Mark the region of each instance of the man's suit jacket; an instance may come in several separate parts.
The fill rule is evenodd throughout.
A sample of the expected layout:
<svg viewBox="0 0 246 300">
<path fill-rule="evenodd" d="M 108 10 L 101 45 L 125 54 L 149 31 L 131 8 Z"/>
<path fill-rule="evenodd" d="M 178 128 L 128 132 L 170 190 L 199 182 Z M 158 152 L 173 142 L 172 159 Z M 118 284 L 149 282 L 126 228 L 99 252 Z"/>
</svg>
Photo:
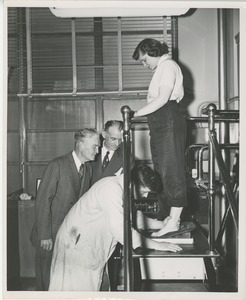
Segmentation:
<svg viewBox="0 0 246 300">
<path fill-rule="evenodd" d="M 66 215 L 75 202 L 89 189 L 91 176 L 92 176 L 92 168 L 90 164 L 86 163 L 85 162 L 84 173 L 81 184 L 77 169 L 71 152 L 63 156 L 56 158 L 49 163 L 42 177 L 41 183 L 38 190 L 36 201 L 36 225 L 35 223 L 36 230 L 33 230 L 31 237 L 32 242 L 35 244 L 35 240 L 41 241 L 39 240 L 55 239 L 58 230 Z M 37 234 L 36 238 L 33 234 Z"/>
<path fill-rule="evenodd" d="M 92 167 L 92 174 L 91 185 L 92 185 L 100 179 L 109 176 L 113 176 L 122 166 L 123 168 L 123 143 L 121 143 L 119 147 L 114 153 L 108 164 L 107 168 L 103 171 L 102 168 L 102 161 L 101 152 L 99 152 L 94 161 L 90 162 L 90 163 Z"/>
</svg>

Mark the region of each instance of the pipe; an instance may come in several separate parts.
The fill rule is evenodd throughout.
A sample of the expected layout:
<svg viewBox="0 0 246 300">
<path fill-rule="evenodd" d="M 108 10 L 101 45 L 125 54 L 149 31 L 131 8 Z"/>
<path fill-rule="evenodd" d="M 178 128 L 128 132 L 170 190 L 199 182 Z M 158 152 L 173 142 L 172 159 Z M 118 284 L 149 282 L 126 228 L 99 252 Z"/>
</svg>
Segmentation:
<svg viewBox="0 0 246 300">
<path fill-rule="evenodd" d="M 199 151 L 197 157 L 198 165 L 197 174 L 197 178 L 198 180 L 202 180 L 203 178 L 203 154 L 205 150 L 208 150 L 208 145 L 204 145 Z M 239 144 L 237 143 L 235 144 L 220 144 L 217 146 L 221 149 L 239 149 Z"/>
<path fill-rule="evenodd" d="M 32 91 L 33 86 L 32 85 L 32 53 L 31 34 L 31 10 L 30 8 L 26 8 L 26 49 L 27 67 L 27 91 L 28 95 L 30 95 Z"/>
<path fill-rule="evenodd" d="M 58 97 L 65 96 L 78 96 L 93 95 L 91 96 L 98 95 L 115 95 L 132 94 L 136 95 L 137 94 L 145 94 L 148 92 L 145 90 L 137 90 L 133 91 L 115 91 L 89 92 L 76 92 L 74 95 L 72 92 L 62 93 L 64 92 L 58 93 L 33 93 L 29 94 L 23 93 L 18 93 L 17 96 L 20 97 L 55 97 L 60 96 Z M 50 98 L 49 100 L 51 100 Z"/>
<path fill-rule="evenodd" d="M 128 106 L 123 106 L 121 109 L 123 120 L 123 158 L 124 180 L 124 186 L 123 184 L 124 190 L 123 200 L 124 222 L 124 245 L 123 249 L 124 271 L 124 291 L 133 291 L 133 272 L 132 251 L 132 243 L 131 220 L 131 204 L 130 185 L 131 181 L 130 166 L 130 152 L 131 148 L 130 139 L 130 125 L 131 117 L 133 116 L 132 112 Z"/>
<path fill-rule="evenodd" d="M 20 127 L 19 131 L 20 135 L 20 172 L 22 176 L 22 184 L 23 192 L 25 192 L 27 188 L 26 168 L 26 163 L 27 159 L 26 158 L 27 138 L 26 126 L 25 117 L 25 110 L 26 112 L 25 106 L 25 102 L 24 98 L 20 98 L 20 122 L 19 120 Z"/>
<path fill-rule="evenodd" d="M 189 146 L 188 146 L 186 150 L 185 157 L 186 155 L 186 164 L 187 172 L 191 171 L 190 170 L 190 151 L 194 149 L 198 149 L 203 147 L 204 146 L 208 146 L 205 144 L 193 144 Z"/>
<path fill-rule="evenodd" d="M 18 62 L 18 90 L 21 94 L 24 89 L 24 81 L 25 83 L 24 76 L 25 76 L 24 71 L 24 57 L 25 49 L 24 44 L 26 47 L 25 40 L 25 34 L 24 34 L 26 30 L 25 26 L 26 16 L 25 9 L 19 8 L 17 11 L 17 18 L 19 26 L 17 27 L 18 39 L 18 47 L 19 51 Z M 27 182 L 26 175 L 26 138 L 25 115 L 25 102 L 23 97 L 20 97 L 19 102 L 20 106 L 19 129 L 19 135 L 20 163 L 20 172 L 23 191 L 27 190 L 26 189 L 26 180 Z"/>
<path fill-rule="evenodd" d="M 214 122 L 229 122 L 227 123 L 235 122 L 239 122 L 239 118 L 236 116 L 237 117 L 233 117 L 227 118 L 229 117 L 224 117 L 214 116 Z M 202 122 L 206 123 L 208 121 L 207 117 L 190 117 L 185 119 L 187 119 L 187 121 L 198 122 Z"/>
<path fill-rule="evenodd" d="M 206 145 L 202 147 L 198 152 L 198 157 L 197 161 L 198 165 L 197 172 L 197 178 L 198 180 L 202 180 L 203 178 L 203 155 L 204 151 L 208 149 L 208 145 Z"/>
<path fill-rule="evenodd" d="M 223 110 L 227 109 L 226 94 L 227 94 L 226 87 L 226 71 L 227 67 L 226 60 L 226 50 L 227 50 L 225 30 L 226 28 L 226 23 L 225 19 L 226 17 L 226 13 L 224 9 L 218 9 L 218 36 L 219 42 L 218 49 L 219 71 L 219 79 L 218 77 L 219 83 L 219 109 Z M 219 124 L 219 142 L 224 143 L 229 142 L 229 131 L 228 124 L 223 122 Z M 222 220 L 226 210 L 226 199 L 225 190 L 221 188 L 221 195 L 220 216 L 220 220 Z M 227 165 L 230 165 L 230 159 L 228 151 L 224 150 L 222 153 L 222 156 Z M 225 241 L 223 239 L 223 244 Z"/>
<path fill-rule="evenodd" d="M 225 32 L 226 25 L 225 18 L 225 10 L 223 9 L 218 9 L 218 37 L 219 43 L 218 47 L 219 53 L 218 52 L 219 66 L 219 109 L 224 110 L 228 109 L 227 108 L 226 97 L 226 50 L 227 49 Z M 222 128 L 221 132 L 223 135 L 222 134 L 222 139 L 224 139 L 225 135 L 225 128 Z"/>
<path fill-rule="evenodd" d="M 209 171 L 208 169 L 209 174 L 208 189 L 207 193 L 209 201 L 208 224 L 209 222 L 209 251 L 208 249 L 209 254 L 214 254 L 215 252 L 215 215 L 214 217 L 215 211 L 214 212 L 215 202 L 215 157 L 211 140 L 210 139 L 208 143 L 209 153 Z M 214 133 L 213 134 L 215 135 L 215 126 L 214 117 L 216 109 L 216 108 L 215 104 L 209 104 L 207 108 L 208 112 L 208 125 L 209 131 Z"/>
</svg>

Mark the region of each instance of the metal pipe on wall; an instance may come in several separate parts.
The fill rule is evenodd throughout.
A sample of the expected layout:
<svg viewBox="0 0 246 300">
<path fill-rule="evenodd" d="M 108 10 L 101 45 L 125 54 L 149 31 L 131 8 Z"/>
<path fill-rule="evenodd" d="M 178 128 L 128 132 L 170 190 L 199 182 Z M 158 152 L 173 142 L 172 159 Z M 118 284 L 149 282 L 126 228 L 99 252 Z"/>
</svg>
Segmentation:
<svg viewBox="0 0 246 300">
<path fill-rule="evenodd" d="M 26 48 L 27 74 L 27 91 L 28 95 L 31 95 L 33 87 L 32 76 L 32 52 L 31 33 L 31 8 L 26 8 Z"/>
<path fill-rule="evenodd" d="M 22 180 L 22 184 L 23 192 L 26 192 L 27 185 L 26 166 L 26 147 L 27 143 L 26 130 L 25 118 L 26 120 L 25 113 L 25 100 L 24 98 L 20 98 L 20 103 L 19 101 L 20 109 L 20 122 L 19 120 L 20 127 L 19 131 L 20 133 L 20 171 Z"/>
<path fill-rule="evenodd" d="M 147 90 L 132 90 L 130 91 L 120 91 L 122 92 L 116 91 L 108 91 L 94 92 L 96 91 L 90 92 L 77 92 L 74 94 L 71 92 L 64 92 L 56 93 L 58 92 L 45 93 L 47 92 L 41 93 L 33 93 L 30 95 L 29 95 L 25 93 L 18 93 L 17 96 L 20 97 L 30 97 L 28 96 L 35 97 L 54 97 L 61 96 L 59 97 L 66 96 L 76 96 L 103 95 L 113 95 L 134 94 L 132 95 L 138 94 L 142 94 L 146 95 L 147 94 Z"/>
<path fill-rule="evenodd" d="M 225 25 L 226 27 L 225 18 L 225 10 L 223 9 L 218 9 L 218 43 L 219 41 L 218 48 L 218 54 L 219 72 L 218 77 L 219 75 L 219 109 L 221 110 L 225 110 L 227 109 L 226 96 L 226 46 Z"/>
<path fill-rule="evenodd" d="M 208 190 L 207 193 L 208 193 L 209 205 L 208 219 L 209 225 L 209 253 L 212 254 L 215 252 L 215 227 L 214 229 L 215 221 L 215 210 L 214 212 L 215 204 L 215 154 L 214 154 L 212 142 L 209 140 L 208 144 L 209 152 L 209 170 L 208 168 L 209 174 Z M 215 128 L 214 116 L 215 114 L 216 108 L 215 104 L 211 104 L 207 107 L 208 111 L 208 125 L 209 131 L 216 135 Z"/>
<path fill-rule="evenodd" d="M 219 76 L 218 81 L 219 79 L 219 110 L 227 110 L 227 104 L 226 97 L 227 93 L 226 88 L 226 71 L 227 67 L 226 60 L 226 51 L 227 47 L 226 42 L 226 20 L 225 15 L 226 13 L 224 9 L 218 9 L 218 50 Z M 229 135 L 228 124 L 221 122 L 219 126 L 219 143 L 229 143 Z M 222 219 L 226 210 L 226 201 L 225 197 L 226 197 L 224 188 L 222 188 L 221 191 L 222 198 L 220 203 L 220 221 Z M 230 161 L 229 154 L 227 150 L 223 150 L 222 155 L 226 165 L 230 165 Z M 224 243 L 226 241 L 223 239 Z"/>
<path fill-rule="evenodd" d="M 23 93 L 24 89 L 25 82 L 24 75 L 24 59 L 25 47 L 27 46 L 25 42 L 25 35 L 26 27 L 25 29 L 26 19 L 26 12 L 24 8 L 19 8 L 17 11 L 18 26 L 17 30 L 18 34 L 18 47 L 19 51 L 18 58 L 18 89 L 19 93 Z M 26 137 L 25 114 L 25 101 L 24 97 L 19 97 L 19 110 L 20 114 L 19 121 L 19 138 L 20 160 L 20 165 L 19 165 L 21 180 L 21 185 L 24 192 L 26 189 L 26 181 L 27 183 L 26 176 Z"/>
</svg>

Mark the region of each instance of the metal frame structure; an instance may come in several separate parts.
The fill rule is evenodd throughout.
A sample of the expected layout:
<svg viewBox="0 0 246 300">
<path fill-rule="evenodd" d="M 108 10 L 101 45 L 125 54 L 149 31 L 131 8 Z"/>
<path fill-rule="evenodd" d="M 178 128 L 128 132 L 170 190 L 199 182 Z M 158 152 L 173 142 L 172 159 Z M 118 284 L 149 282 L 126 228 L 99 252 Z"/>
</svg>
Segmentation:
<svg viewBox="0 0 246 300">
<path fill-rule="evenodd" d="M 237 144 L 233 145 L 219 145 L 217 141 L 215 129 L 215 122 L 239 122 L 239 111 L 233 110 L 217 110 L 215 104 L 210 104 L 202 111 L 209 117 L 188 118 L 188 121 L 203 122 L 208 122 L 209 138 L 208 145 L 194 145 L 191 147 L 201 149 L 199 155 L 200 157 L 205 148 L 209 150 L 209 162 L 207 194 L 207 198 L 209 202 L 208 219 L 209 230 L 208 235 L 208 243 L 209 247 L 205 256 L 204 254 L 204 261 L 207 272 L 209 274 L 208 278 L 209 284 L 212 289 L 216 289 L 216 273 L 211 258 L 217 256 L 216 243 L 222 238 L 226 225 L 227 219 L 230 211 L 232 216 L 237 236 L 238 234 L 238 214 L 236 206 L 236 202 L 230 183 L 229 172 L 225 164 L 221 153 L 221 149 L 230 148 L 237 149 L 239 145 Z M 124 205 L 124 282 L 124 291 L 132 291 L 133 285 L 133 280 L 132 260 L 131 221 L 132 218 L 130 209 L 131 205 L 130 186 L 130 167 L 129 163 L 130 159 L 130 146 L 131 124 L 140 122 L 133 119 L 134 112 L 127 106 L 123 106 L 121 110 L 123 119 L 124 129 L 124 197 L 123 201 Z M 216 191 L 215 182 L 215 160 L 217 161 L 222 181 L 226 191 L 226 198 L 228 203 L 228 207 L 222 221 L 221 226 L 217 240 L 215 240 L 215 208 L 215 195 Z M 141 119 L 140 123 L 147 122 L 142 120 Z M 200 169 L 199 178 L 201 177 L 201 171 Z"/>
</svg>

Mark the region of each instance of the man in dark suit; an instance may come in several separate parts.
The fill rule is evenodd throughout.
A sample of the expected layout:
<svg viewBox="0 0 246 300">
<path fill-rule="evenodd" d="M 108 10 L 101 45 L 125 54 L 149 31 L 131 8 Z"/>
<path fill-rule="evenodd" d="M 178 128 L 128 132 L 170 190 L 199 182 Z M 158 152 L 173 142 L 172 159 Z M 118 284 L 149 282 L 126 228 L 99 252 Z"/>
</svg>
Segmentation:
<svg viewBox="0 0 246 300">
<path fill-rule="evenodd" d="M 83 129 L 77 131 L 74 136 L 75 142 L 73 151 L 65 155 L 52 160 L 47 167 L 42 177 L 41 183 L 38 190 L 36 201 L 36 221 L 31 236 L 32 243 L 35 243 L 36 249 L 35 267 L 36 271 L 36 280 L 37 290 L 48 290 L 50 275 L 50 269 L 54 243 L 57 232 L 67 213 L 73 205 L 89 188 L 92 175 L 92 166 L 86 162 L 94 160 L 100 144 L 99 136 L 96 130 L 92 129 Z"/>
<path fill-rule="evenodd" d="M 116 120 L 111 120 L 106 122 L 104 129 L 102 132 L 102 136 L 103 140 L 100 150 L 94 161 L 90 163 L 93 169 L 93 173 L 92 177 L 91 184 L 92 185 L 100 179 L 109 176 L 118 175 L 122 172 L 123 168 L 123 145 L 122 141 L 123 135 L 123 122 Z"/>
</svg>

